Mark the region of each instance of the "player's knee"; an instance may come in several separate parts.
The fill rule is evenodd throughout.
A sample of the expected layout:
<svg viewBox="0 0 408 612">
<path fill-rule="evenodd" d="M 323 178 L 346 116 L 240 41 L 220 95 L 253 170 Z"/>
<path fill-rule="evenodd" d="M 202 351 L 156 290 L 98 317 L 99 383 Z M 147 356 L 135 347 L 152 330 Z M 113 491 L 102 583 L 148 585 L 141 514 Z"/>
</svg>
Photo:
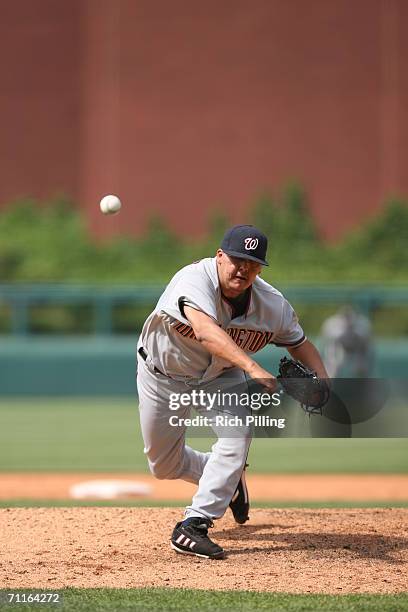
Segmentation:
<svg viewBox="0 0 408 612">
<path fill-rule="evenodd" d="M 154 477 L 160 480 L 174 479 L 178 478 L 179 469 L 174 466 L 169 465 L 165 462 L 161 462 L 155 463 L 149 462 L 150 471 Z"/>
</svg>

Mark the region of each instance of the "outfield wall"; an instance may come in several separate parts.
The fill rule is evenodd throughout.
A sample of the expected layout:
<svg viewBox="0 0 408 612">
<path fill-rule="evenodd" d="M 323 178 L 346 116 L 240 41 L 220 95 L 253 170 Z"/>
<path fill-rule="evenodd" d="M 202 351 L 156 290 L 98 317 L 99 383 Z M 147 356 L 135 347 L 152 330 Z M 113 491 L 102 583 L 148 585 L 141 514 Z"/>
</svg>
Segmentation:
<svg viewBox="0 0 408 612">
<path fill-rule="evenodd" d="M 68 338 L 59 337 L 45 338 L 37 338 L 30 336 L 26 338 L 4 337 L 0 344 L 0 396 L 128 396 L 136 393 L 135 374 L 136 336 L 126 337 L 96 337 Z M 382 339 L 375 342 L 375 376 L 391 378 L 405 378 L 408 370 L 408 341 L 404 340 L 399 341 Z M 278 362 L 284 351 L 273 347 L 268 347 L 258 354 L 257 359 L 268 369 L 276 372 Z"/>
</svg>

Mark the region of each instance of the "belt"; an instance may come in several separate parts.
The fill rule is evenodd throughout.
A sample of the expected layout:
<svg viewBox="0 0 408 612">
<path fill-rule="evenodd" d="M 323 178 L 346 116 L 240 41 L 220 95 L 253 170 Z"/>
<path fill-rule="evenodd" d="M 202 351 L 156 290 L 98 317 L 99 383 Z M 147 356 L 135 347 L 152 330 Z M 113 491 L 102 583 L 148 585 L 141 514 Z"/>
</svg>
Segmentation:
<svg viewBox="0 0 408 612">
<path fill-rule="evenodd" d="M 144 361 L 146 362 L 148 356 L 146 352 L 143 347 L 140 347 L 138 351 L 138 352 Z M 158 373 L 165 376 L 159 369 L 154 366 L 153 365 L 154 372 Z"/>
</svg>

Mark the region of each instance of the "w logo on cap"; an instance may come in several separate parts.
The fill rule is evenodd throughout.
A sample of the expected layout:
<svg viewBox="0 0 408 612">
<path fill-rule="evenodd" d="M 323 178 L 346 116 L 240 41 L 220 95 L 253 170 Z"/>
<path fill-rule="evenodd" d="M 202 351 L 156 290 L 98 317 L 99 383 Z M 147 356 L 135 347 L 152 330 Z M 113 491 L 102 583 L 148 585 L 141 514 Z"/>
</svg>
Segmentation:
<svg viewBox="0 0 408 612">
<path fill-rule="evenodd" d="M 266 267 L 268 264 L 266 260 L 267 245 L 268 241 L 266 236 L 258 229 L 251 225 L 238 225 L 230 228 L 226 232 L 221 243 L 221 250 L 230 256 L 255 261 Z"/>
<path fill-rule="evenodd" d="M 258 238 L 255 238 L 249 237 L 244 240 L 245 246 L 245 250 L 255 250 L 258 246 Z"/>
</svg>

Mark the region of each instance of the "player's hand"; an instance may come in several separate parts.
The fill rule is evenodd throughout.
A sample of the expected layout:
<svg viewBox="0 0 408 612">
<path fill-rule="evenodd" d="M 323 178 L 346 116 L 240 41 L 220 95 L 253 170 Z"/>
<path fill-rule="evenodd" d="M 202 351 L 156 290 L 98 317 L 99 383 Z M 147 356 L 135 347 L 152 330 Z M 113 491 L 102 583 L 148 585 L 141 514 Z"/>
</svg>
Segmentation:
<svg viewBox="0 0 408 612">
<path fill-rule="evenodd" d="M 266 370 L 256 363 L 255 363 L 246 371 L 251 377 L 252 379 L 256 380 L 271 392 L 275 392 L 277 388 L 278 382 L 275 376 Z"/>
</svg>

